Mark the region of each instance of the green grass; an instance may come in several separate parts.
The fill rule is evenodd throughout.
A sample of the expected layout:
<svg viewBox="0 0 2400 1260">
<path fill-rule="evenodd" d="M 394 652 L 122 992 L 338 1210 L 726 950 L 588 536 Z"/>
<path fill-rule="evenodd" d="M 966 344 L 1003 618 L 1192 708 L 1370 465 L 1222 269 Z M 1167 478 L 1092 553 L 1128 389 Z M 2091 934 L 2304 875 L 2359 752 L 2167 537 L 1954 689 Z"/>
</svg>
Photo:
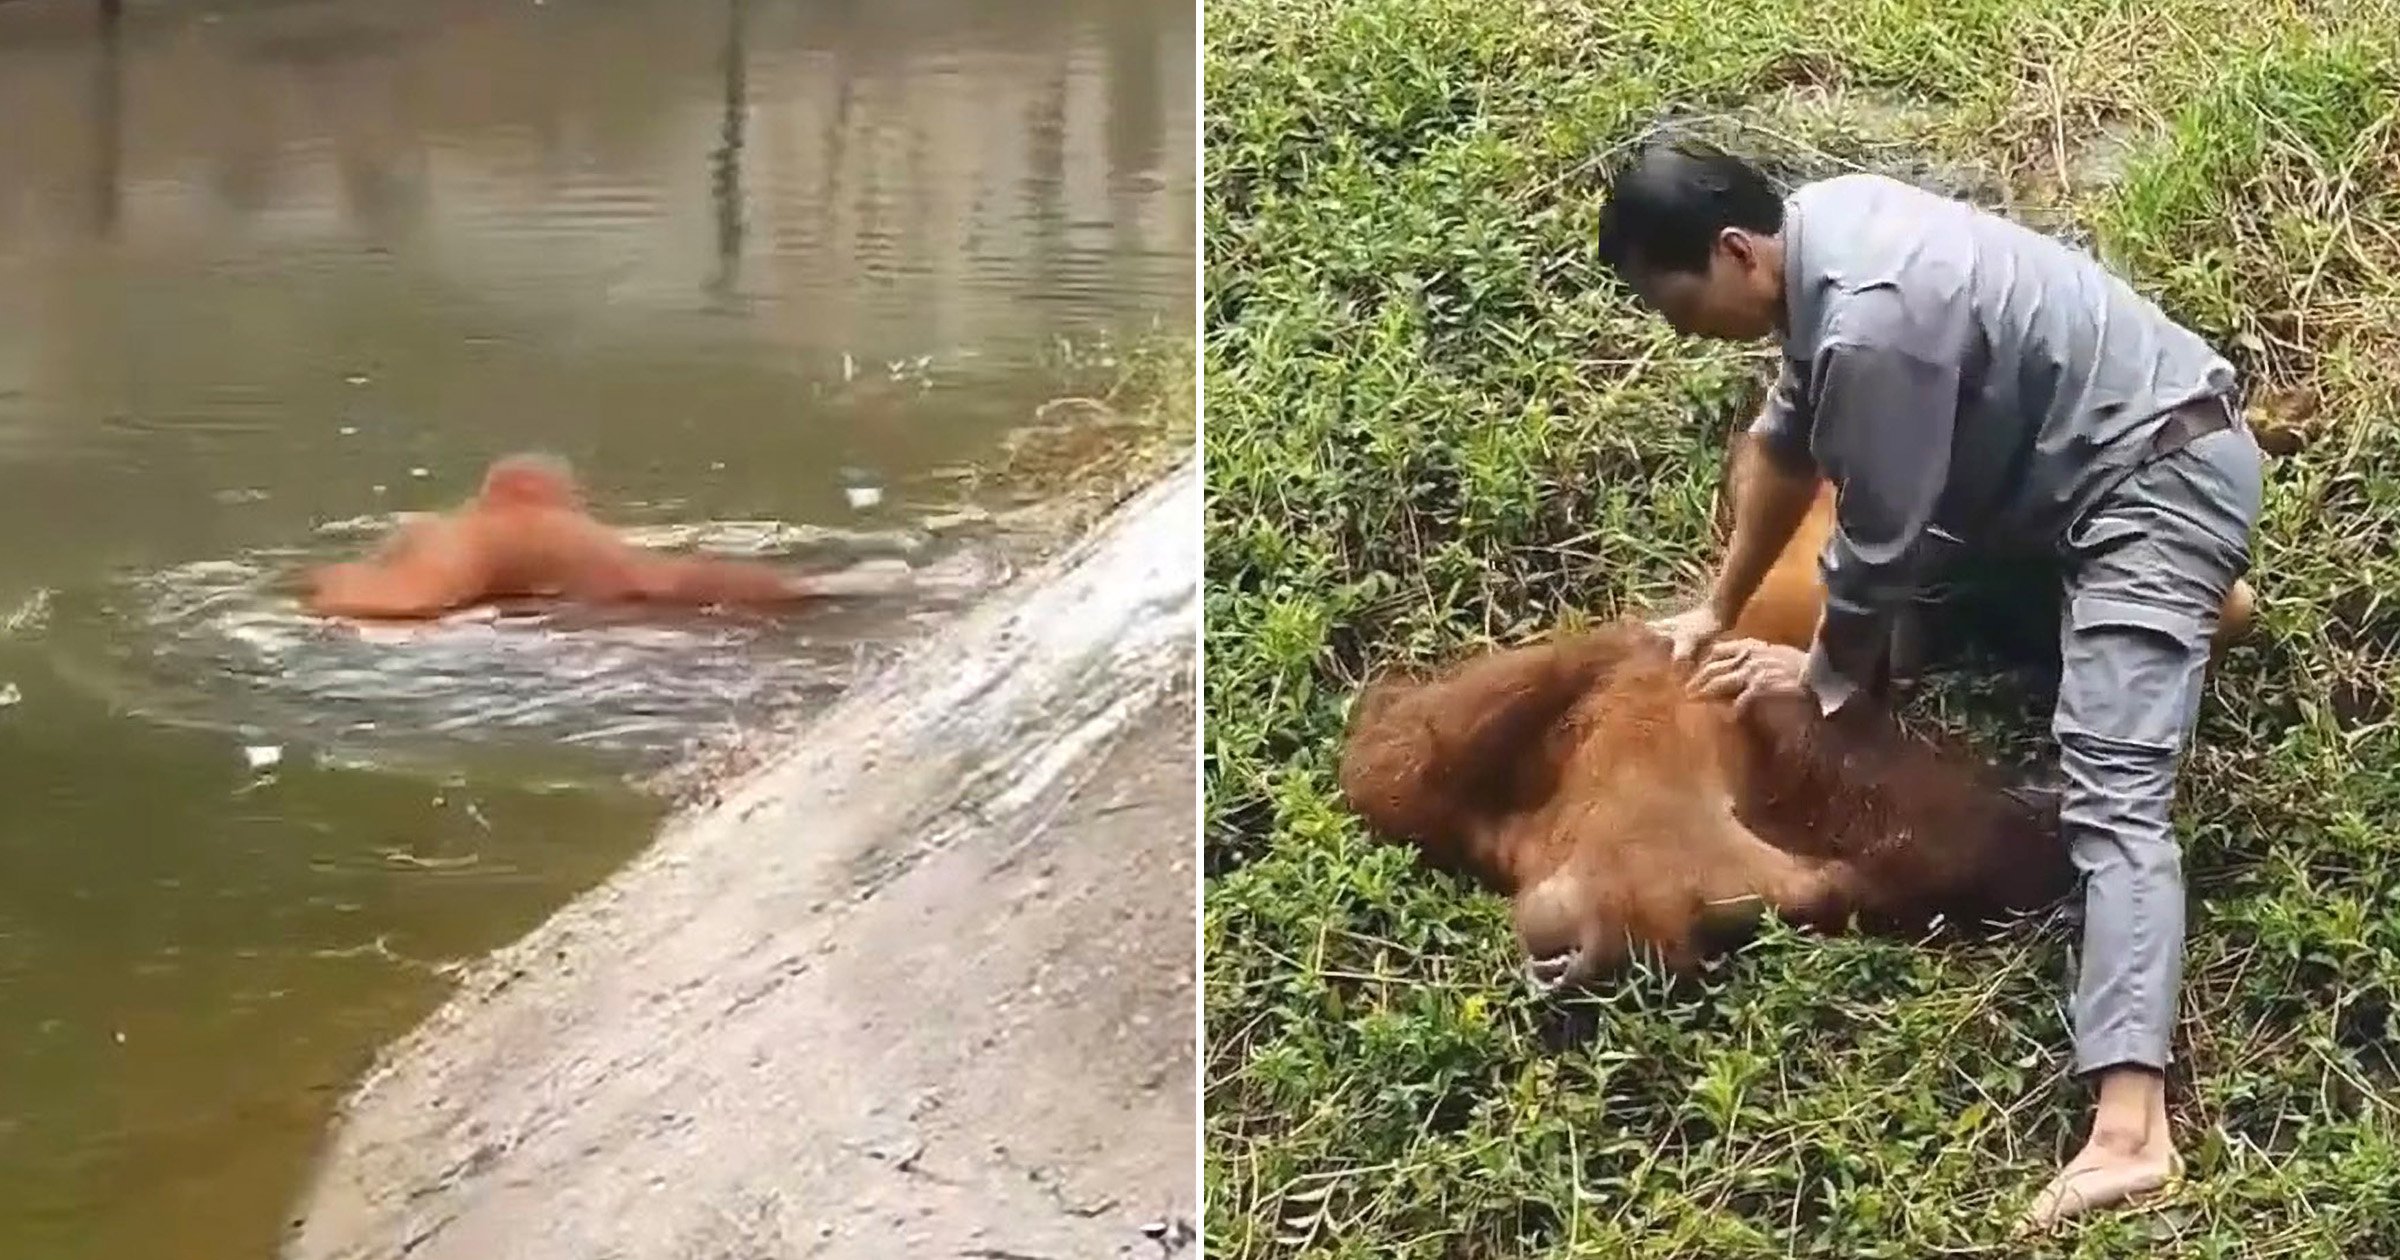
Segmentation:
<svg viewBox="0 0 2400 1260">
<path fill-rule="evenodd" d="M 1444 1257 L 2400 1256 L 2400 1064 L 2389 1023 L 2400 949 L 2400 5 L 2208 0 L 1883 0 L 1852 6 L 1653 0 L 1594 6 L 1514 0 L 1210 0 L 1206 22 L 1207 907 L 1207 1243 L 1210 1256 Z M 2115 1216 L 2037 1248 L 2009 1244 L 2003 1227 L 2080 1136 L 2088 1096 L 2064 1076 L 2066 925 L 2055 919 L 1976 946 L 1806 940 L 1778 929 L 1692 986 L 1645 978 L 1567 1005 L 1526 996 L 1501 906 L 1369 839 L 1339 804 L 1331 776 L 1347 700 L 1370 670 L 1680 600 L 1715 558 L 1708 516 L 1725 431 L 1748 407 L 1770 348 L 1688 343 L 1633 310 L 1593 257 L 1597 185 L 1612 153 L 1670 106 L 1804 177 L 1861 166 L 1944 185 L 2091 244 L 2268 386 L 2312 386 L 2324 399 L 2313 444 L 2272 467 L 2257 552 L 2263 628 L 2216 676 L 2178 811 L 2195 904 L 2172 1102 L 2193 1182 L 2162 1214 Z M 2009 753 L 2037 751 L 2042 716 L 2004 687 L 1937 688 L 1929 716 Z"/>
</svg>

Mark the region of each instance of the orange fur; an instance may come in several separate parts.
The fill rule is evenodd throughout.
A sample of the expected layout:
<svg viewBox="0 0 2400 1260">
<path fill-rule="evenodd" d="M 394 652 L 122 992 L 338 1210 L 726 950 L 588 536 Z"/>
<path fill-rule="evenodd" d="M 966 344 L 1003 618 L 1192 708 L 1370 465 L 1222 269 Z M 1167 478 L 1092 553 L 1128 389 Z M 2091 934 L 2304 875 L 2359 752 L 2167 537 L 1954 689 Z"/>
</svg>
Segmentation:
<svg viewBox="0 0 2400 1260">
<path fill-rule="evenodd" d="M 1571 638 L 1485 654 L 1427 679 L 1385 677 L 1360 694 L 1339 771 L 1344 798 L 1380 835 L 1414 844 L 1430 864 L 1462 872 L 1515 901 L 1518 935 L 1531 957 L 1573 956 L 1568 980 L 1584 981 L 1644 945 L 1678 968 L 1694 965 L 1764 910 L 1825 931 L 1856 920 L 1879 930 L 1917 930 L 1936 916 L 1970 920 L 2041 905 L 2063 893 L 2073 875 L 2052 811 L 2011 796 L 1984 768 L 1877 715 L 1824 720 L 1804 697 L 1764 702 L 1740 716 L 1730 705 L 1686 696 L 1691 665 L 1672 662 L 1663 636 L 1627 621 Z"/>
<path fill-rule="evenodd" d="M 310 574 L 305 605 L 315 614 L 365 619 L 423 619 L 488 602 L 516 598 L 547 598 L 589 603 L 654 603 L 690 606 L 782 604 L 812 597 L 811 580 L 765 564 L 740 560 L 670 555 L 636 547 L 586 511 L 575 477 L 564 462 L 538 455 L 511 455 L 493 463 L 477 495 L 451 512 L 408 517 L 370 558 L 319 567 Z"/>
</svg>

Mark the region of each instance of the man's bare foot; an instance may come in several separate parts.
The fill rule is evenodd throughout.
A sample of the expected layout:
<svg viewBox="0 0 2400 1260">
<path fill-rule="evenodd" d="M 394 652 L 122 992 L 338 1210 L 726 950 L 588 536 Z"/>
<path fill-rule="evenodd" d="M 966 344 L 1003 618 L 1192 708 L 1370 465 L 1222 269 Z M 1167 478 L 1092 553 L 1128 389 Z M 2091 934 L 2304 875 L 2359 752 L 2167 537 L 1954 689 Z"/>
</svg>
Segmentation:
<svg viewBox="0 0 2400 1260">
<path fill-rule="evenodd" d="M 2173 1146 L 2166 1109 L 2163 1077 L 2146 1069 L 2126 1067 L 2104 1074 L 2092 1134 L 2084 1147 L 2036 1197 L 2017 1226 L 2020 1234 L 2045 1230 L 2077 1216 L 2125 1204 L 2163 1188 L 2181 1171 L 2181 1161 Z"/>
<path fill-rule="evenodd" d="M 2034 1200 L 2019 1227 L 2025 1232 L 2040 1231 L 2082 1214 L 2122 1205 L 2163 1188 L 2179 1171 L 2179 1158 L 2163 1138 L 2128 1148 L 2121 1139 L 2113 1141 L 2097 1134 Z"/>
</svg>

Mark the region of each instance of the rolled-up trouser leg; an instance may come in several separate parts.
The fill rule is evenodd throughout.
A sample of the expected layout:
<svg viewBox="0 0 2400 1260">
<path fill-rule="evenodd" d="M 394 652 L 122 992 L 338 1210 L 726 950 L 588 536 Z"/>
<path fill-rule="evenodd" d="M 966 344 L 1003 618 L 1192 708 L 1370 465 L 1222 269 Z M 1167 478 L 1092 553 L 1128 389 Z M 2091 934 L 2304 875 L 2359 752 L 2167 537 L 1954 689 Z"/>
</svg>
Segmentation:
<svg viewBox="0 0 2400 1260">
<path fill-rule="evenodd" d="M 2261 489 L 2258 447 L 2245 428 L 2214 433 L 2136 470 L 2070 531 L 2061 638 L 2061 678 L 2053 726 L 2059 744 L 2063 782 L 2062 820 L 2075 862 L 2085 876 L 2084 932 L 2072 1011 L 2078 1073 L 2125 1064 L 2166 1066 L 2182 969 L 2185 905 L 2180 850 L 2168 820 L 2177 773 L 2197 716 L 2215 626 L 2226 591 L 2247 569 Z"/>
</svg>

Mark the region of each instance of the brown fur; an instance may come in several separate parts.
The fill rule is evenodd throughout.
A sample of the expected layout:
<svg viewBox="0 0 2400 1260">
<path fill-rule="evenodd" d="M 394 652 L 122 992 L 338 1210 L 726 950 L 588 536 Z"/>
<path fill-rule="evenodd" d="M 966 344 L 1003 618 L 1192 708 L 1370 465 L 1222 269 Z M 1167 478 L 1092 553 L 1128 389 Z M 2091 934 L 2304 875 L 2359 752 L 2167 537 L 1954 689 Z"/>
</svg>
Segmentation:
<svg viewBox="0 0 2400 1260">
<path fill-rule="evenodd" d="M 2012 798 L 1983 768 L 1878 716 L 1827 722 L 1804 697 L 1768 701 L 1739 716 L 1729 704 L 1686 696 L 1690 665 L 1671 661 L 1664 637 L 1629 621 L 1575 637 L 1486 654 L 1427 678 L 1385 677 L 1360 694 L 1340 767 L 1340 787 L 1351 806 L 1382 836 L 1415 845 L 1430 864 L 1464 873 L 1514 901 L 1519 938 L 1534 959 L 1574 954 L 1568 981 L 1587 980 L 1642 944 L 1679 969 L 1693 966 L 1764 909 L 1827 932 L 1854 922 L 1882 931 L 1918 931 L 1937 916 L 1970 921 L 2047 904 L 2069 888 L 2073 874 L 2051 809 Z"/>
<path fill-rule="evenodd" d="M 561 461 L 539 455 L 513 455 L 492 464 L 477 495 L 451 512 L 408 517 L 369 559 L 326 565 L 310 573 L 305 604 L 315 614 L 365 619 L 426 619 L 467 607 L 505 599 L 546 598 L 588 603 L 653 603 L 691 606 L 784 604 L 817 595 L 813 581 L 760 562 L 663 554 L 637 547 L 588 513 L 571 470 Z"/>
</svg>

